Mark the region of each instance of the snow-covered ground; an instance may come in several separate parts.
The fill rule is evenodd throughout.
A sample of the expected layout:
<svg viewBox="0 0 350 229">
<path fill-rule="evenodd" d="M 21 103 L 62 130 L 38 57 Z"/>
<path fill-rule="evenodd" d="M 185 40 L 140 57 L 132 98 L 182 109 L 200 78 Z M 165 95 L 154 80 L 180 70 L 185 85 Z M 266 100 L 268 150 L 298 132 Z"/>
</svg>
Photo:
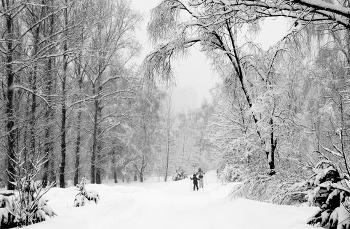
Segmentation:
<svg viewBox="0 0 350 229">
<path fill-rule="evenodd" d="M 314 213 L 316 208 L 288 206 L 282 206 L 264 203 L 243 199 L 237 199 L 231 200 L 228 196 L 233 184 L 223 185 L 216 181 L 216 175 L 214 171 L 206 174 L 204 190 L 192 191 L 192 185 L 189 179 L 179 181 L 159 182 L 152 178 L 144 183 L 134 183 L 128 184 L 122 183 L 114 185 L 88 185 L 86 189 L 99 191 L 101 199 L 98 204 L 91 202 L 85 207 L 73 208 L 74 197 L 78 192 L 74 187 L 65 189 L 53 188 L 46 196 L 49 200 L 48 204 L 52 206 L 58 216 L 47 221 L 29 226 L 28 229 L 45 228 L 56 229 L 86 229 L 91 228 L 95 229 L 106 228 L 131 229 L 221 229 L 229 228 L 233 229 L 265 229 L 299 229 L 316 228 L 306 224 L 306 219 Z"/>
</svg>

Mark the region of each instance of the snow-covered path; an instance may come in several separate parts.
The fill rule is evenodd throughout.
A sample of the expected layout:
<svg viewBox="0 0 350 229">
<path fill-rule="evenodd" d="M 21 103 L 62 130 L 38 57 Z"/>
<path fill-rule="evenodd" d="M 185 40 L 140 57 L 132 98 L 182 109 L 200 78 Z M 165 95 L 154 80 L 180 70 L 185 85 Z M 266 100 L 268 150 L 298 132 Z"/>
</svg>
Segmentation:
<svg viewBox="0 0 350 229">
<path fill-rule="evenodd" d="M 95 228 L 144 229 L 219 229 L 233 228 L 235 229 L 246 228 L 256 229 L 260 228 L 277 229 L 287 228 L 294 229 L 315 228 L 305 224 L 306 219 L 314 212 L 316 208 L 309 208 L 289 206 L 281 206 L 242 199 L 230 200 L 227 196 L 233 184 L 227 185 L 222 185 L 216 181 L 215 171 L 207 173 L 204 190 L 191 191 L 192 186 L 189 179 L 175 182 L 174 181 L 166 182 L 148 181 L 144 183 L 120 184 L 111 186 L 105 185 L 88 185 L 88 189 L 98 190 L 102 199 L 97 205 L 91 202 L 86 206 L 79 208 L 73 208 L 74 197 L 77 192 L 75 188 L 62 189 L 58 188 L 51 189 L 47 196 L 50 204 L 59 216 L 28 227 L 32 228 L 68 229 L 73 228 L 80 229 Z"/>
</svg>

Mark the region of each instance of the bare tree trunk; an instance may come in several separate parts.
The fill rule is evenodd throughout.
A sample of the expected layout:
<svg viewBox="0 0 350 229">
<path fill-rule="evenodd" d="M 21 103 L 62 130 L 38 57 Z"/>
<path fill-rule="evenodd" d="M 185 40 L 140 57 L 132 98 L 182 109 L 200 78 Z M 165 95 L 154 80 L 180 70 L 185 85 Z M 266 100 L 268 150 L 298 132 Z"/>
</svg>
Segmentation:
<svg viewBox="0 0 350 229">
<path fill-rule="evenodd" d="M 172 98 L 172 92 L 170 92 L 168 99 L 166 103 L 166 108 L 165 112 L 166 116 L 166 162 L 165 181 L 166 183 L 168 176 L 169 168 L 170 150 L 171 131 L 172 123 L 172 106 L 171 102 Z"/>
<path fill-rule="evenodd" d="M 113 173 L 114 183 L 118 183 L 117 174 L 116 169 L 114 166 Z"/>
<path fill-rule="evenodd" d="M 23 152 L 24 162 L 26 162 L 28 157 L 28 138 L 29 134 L 28 136 L 29 129 L 28 125 L 26 125 L 24 126 L 23 147 Z M 26 103 L 23 105 L 25 106 L 24 110 L 26 119 L 25 117 L 26 122 L 27 121 L 29 116 L 29 112 L 30 104 Z M 30 95 L 26 93 L 25 96 L 26 96 L 26 100 L 29 101 L 30 99 Z M 23 164 L 25 165 L 23 166 L 27 168 L 27 164 Z"/>
<path fill-rule="evenodd" d="M 112 162 L 112 171 L 113 175 L 114 183 L 118 183 L 117 175 L 116 160 L 116 153 L 114 147 L 111 152 Z"/>
<path fill-rule="evenodd" d="M 270 137 L 271 151 L 269 157 L 269 163 L 268 161 L 270 171 L 269 174 L 270 175 L 274 175 L 276 173 L 275 170 L 275 164 L 274 160 L 275 156 L 275 151 L 277 144 L 277 139 L 274 139 L 274 131 L 273 122 L 273 118 L 270 118 L 270 124 L 269 122 L 271 129 Z"/>
<path fill-rule="evenodd" d="M 167 155 L 166 160 L 166 165 L 165 178 L 165 182 L 167 181 L 168 173 L 169 162 L 170 150 L 170 128 L 169 123 L 167 123 L 168 127 L 167 125 L 167 142 L 166 151 Z"/>
<path fill-rule="evenodd" d="M 79 179 L 80 161 L 80 153 L 81 135 L 81 123 L 82 117 L 81 119 L 82 113 L 80 109 L 79 109 L 78 113 L 77 122 L 77 136 L 76 140 L 75 157 L 75 166 L 74 181 L 74 185 L 78 184 L 79 183 Z"/>
<path fill-rule="evenodd" d="M 55 161 L 54 155 L 50 160 L 50 170 L 49 168 L 50 174 L 50 182 L 54 182 L 55 184 L 56 187 L 58 183 L 57 182 L 57 171 Z"/>
<path fill-rule="evenodd" d="M 6 56 L 5 64 L 7 85 L 6 92 L 6 101 L 5 99 L 6 107 L 6 120 L 7 142 L 7 157 L 6 162 L 7 174 L 8 178 L 7 183 L 7 187 L 10 191 L 16 189 L 13 183 L 15 180 L 15 150 L 15 133 L 13 129 L 14 127 L 14 116 L 13 112 L 14 107 L 13 100 L 14 93 L 13 86 L 15 75 L 13 69 L 13 59 L 14 51 L 13 47 L 14 37 L 14 23 L 10 8 L 11 8 L 10 1 L 8 0 L 6 1 L 2 1 L 2 5 L 6 13 L 4 14 L 5 20 L 6 29 L 5 34 Z"/>
<path fill-rule="evenodd" d="M 80 109 L 81 107 L 79 104 L 79 108 L 77 120 L 77 136 L 76 140 L 75 157 L 75 166 L 74 181 L 74 185 L 78 184 L 79 183 L 79 179 L 80 161 L 80 154 L 81 136 L 81 129 L 82 113 Z"/>
<path fill-rule="evenodd" d="M 348 137 L 347 126 L 346 127 L 347 120 L 345 120 L 344 113 L 347 113 L 344 111 L 344 107 L 342 95 L 340 93 L 340 99 L 341 99 L 340 103 L 341 113 L 341 123 L 342 121 L 341 128 L 341 140 L 342 150 L 342 154 L 344 161 L 345 168 L 348 175 L 350 175 L 350 173 L 346 153 L 345 151 L 347 151 L 346 147 L 346 143 L 344 138 L 346 138 L 347 141 L 349 141 Z M 350 57 L 349 59 L 350 51 L 350 29 L 347 29 L 346 33 L 347 53 L 348 55 L 346 56 L 347 60 L 347 65 L 350 66 Z M 350 71 L 348 67 L 346 70 L 346 77 L 342 76 L 342 82 L 344 82 L 343 86 L 344 85 L 346 85 L 346 80 L 343 78 L 348 77 L 349 77 L 350 73 Z M 349 7 L 350 1 L 348 0 L 345 3 L 346 6 Z M 342 91 L 346 91 L 345 87 Z"/>
<path fill-rule="evenodd" d="M 167 151 L 166 166 L 165 179 L 165 183 L 167 181 L 168 173 L 169 167 L 168 169 L 169 165 L 169 153 L 170 155 L 169 148 L 169 142 L 168 140 Z"/>
<path fill-rule="evenodd" d="M 7 186 L 9 190 L 14 190 L 14 186 L 13 181 L 14 183 L 15 167 L 14 157 L 15 139 L 15 134 L 13 130 L 14 125 L 13 108 L 13 95 L 14 93 L 12 88 L 14 79 L 14 75 L 12 63 L 12 42 L 13 38 L 12 31 L 13 21 L 11 16 L 7 15 L 6 21 L 7 25 L 7 33 L 9 34 L 9 38 L 7 42 L 7 49 L 8 53 L 6 55 L 6 62 L 5 66 L 6 66 L 7 77 L 6 110 L 7 117 L 6 124 L 6 129 L 8 133 L 7 140 L 7 161 L 8 181 Z"/>
<path fill-rule="evenodd" d="M 98 99 L 95 99 L 94 104 L 94 123 L 93 130 L 93 142 L 91 158 L 91 181 L 89 182 L 94 183 L 96 183 L 96 155 L 97 147 L 98 135 L 97 131 L 98 127 L 98 108 L 99 104 Z M 93 85 L 93 95 L 96 95 L 96 87 L 97 86 Z M 96 85 L 96 82 L 95 83 Z"/>
<path fill-rule="evenodd" d="M 96 114 L 97 116 L 96 122 L 97 121 L 95 128 L 97 128 L 96 145 L 96 151 L 97 159 L 95 165 L 96 163 L 96 182 L 97 184 L 101 184 L 101 162 L 102 164 L 101 157 L 102 150 L 101 131 L 100 121 L 102 118 L 102 112 L 101 101 L 98 99 L 95 105 L 97 106 L 95 108 L 97 112 Z M 99 95 L 102 89 L 101 87 L 98 87 L 98 92 L 97 92 Z M 99 84 L 99 79 L 98 82 Z"/>
<path fill-rule="evenodd" d="M 28 166 L 30 170 L 34 168 L 32 168 L 32 163 L 30 163 L 34 158 L 36 154 L 36 118 L 37 98 L 36 94 L 37 86 L 37 74 L 38 64 L 39 63 L 35 62 L 33 68 L 33 69 L 30 74 L 30 78 L 29 82 L 31 89 L 34 93 L 31 93 L 31 101 L 30 120 L 29 125 L 30 125 L 29 150 L 29 157 Z M 36 58 L 38 51 L 40 26 L 39 26 L 34 30 L 33 35 L 34 39 L 33 50 L 33 51 L 31 55 L 33 59 Z"/>
<path fill-rule="evenodd" d="M 139 174 L 140 182 L 143 182 L 144 180 L 144 171 L 146 167 L 146 164 L 145 155 L 143 155 L 142 160 L 141 169 L 140 167 Z"/>
<path fill-rule="evenodd" d="M 345 125 L 344 116 L 344 112 L 342 95 L 339 92 L 340 98 L 340 106 L 341 124 L 341 134 L 340 132 L 341 148 L 342 155 L 344 162 L 344 164 L 347 174 L 350 174 L 348 165 L 346 156 L 345 147 L 345 139 L 346 131 L 344 131 L 346 127 Z"/>
<path fill-rule="evenodd" d="M 66 114 L 67 110 L 66 109 L 66 91 L 67 69 L 68 62 L 67 49 L 67 42 L 68 36 L 67 32 L 68 22 L 68 0 L 65 0 L 64 19 L 64 27 L 65 31 L 64 34 L 63 55 L 63 68 L 62 89 L 61 111 L 61 152 L 60 173 L 59 181 L 60 183 L 60 187 L 63 188 L 65 187 L 65 179 L 66 147 Z"/>
<path fill-rule="evenodd" d="M 74 185 L 78 184 L 79 183 L 79 179 L 80 161 L 80 155 L 81 135 L 81 127 L 82 117 L 82 113 L 81 109 L 82 107 L 81 103 L 79 103 L 77 121 L 77 135 L 76 139 L 75 156 L 75 166 L 74 181 Z M 77 67 L 77 74 L 79 78 L 78 83 L 79 91 L 81 91 L 83 84 L 83 78 L 80 66 L 77 66 L 78 64 L 74 65 Z M 80 54 L 79 61 L 79 65 L 81 64 L 81 56 Z"/>
<path fill-rule="evenodd" d="M 52 160 L 53 148 L 54 150 L 53 141 L 53 126 L 54 118 L 52 104 L 52 99 L 51 95 L 53 94 L 53 79 L 54 81 L 53 73 L 53 69 L 54 59 L 50 56 L 47 61 L 47 65 L 44 90 L 47 95 L 48 95 L 47 100 L 48 104 L 45 110 L 44 119 L 47 123 L 45 130 L 45 140 L 44 147 L 45 161 L 44 165 L 43 178 L 42 178 L 44 188 L 48 184 L 49 170 L 50 160 Z M 48 30 L 47 37 L 51 37 L 54 32 L 54 15 L 52 14 L 50 18 Z M 48 14 L 53 12 L 54 0 L 50 0 L 50 6 L 46 6 L 47 12 Z M 49 54 L 53 53 L 53 50 L 49 50 Z M 52 41 L 52 39 L 49 40 Z"/>
<path fill-rule="evenodd" d="M 101 50 L 99 50 L 98 53 L 98 74 L 96 79 L 93 83 L 93 96 L 97 96 L 94 100 L 94 112 L 93 135 L 93 145 L 91 159 L 91 183 L 100 183 L 100 170 L 99 165 L 100 161 L 100 153 L 99 151 L 101 148 L 99 144 L 100 138 L 100 123 L 99 123 L 101 116 L 101 111 L 100 107 L 101 103 L 99 96 L 100 96 L 100 91 L 102 88 L 100 87 L 100 83 L 103 72 L 102 68 L 102 58 L 103 54 L 101 54 Z M 98 23 L 97 27 L 98 37 L 98 41 L 95 45 L 99 48 L 101 48 L 102 44 L 102 37 L 101 31 L 102 27 L 101 23 Z"/>
<path fill-rule="evenodd" d="M 45 136 L 44 151 L 45 155 L 44 172 L 42 180 L 43 180 L 43 185 L 45 188 L 48 182 L 49 168 L 50 159 L 51 160 L 52 160 L 53 148 L 53 117 L 52 100 L 50 95 L 47 100 L 49 104 L 48 105 L 45 112 L 45 120 L 47 120 L 47 125 L 45 129 Z M 52 83 L 53 78 L 52 73 L 52 58 L 49 58 L 47 66 L 47 72 L 46 93 L 49 95 L 53 94 L 52 93 L 53 86 Z"/>
<path fill-rule="evenodd" d="M 102 160 L 101 162 L 102 145 L 102 141 L 100 140 L 101 136 L 101 128 L 98 124 L 98 129 L 97 134 L 98 132 L 97 143 L 97 155 L 96 172 L 96 182 L 97 184 L 101 184 L 101 166 Z M 98 120 L 101 120 L 101 109 L 99 106 L 99 113 L 98 111 L 99 116 Z"/>
</svg>

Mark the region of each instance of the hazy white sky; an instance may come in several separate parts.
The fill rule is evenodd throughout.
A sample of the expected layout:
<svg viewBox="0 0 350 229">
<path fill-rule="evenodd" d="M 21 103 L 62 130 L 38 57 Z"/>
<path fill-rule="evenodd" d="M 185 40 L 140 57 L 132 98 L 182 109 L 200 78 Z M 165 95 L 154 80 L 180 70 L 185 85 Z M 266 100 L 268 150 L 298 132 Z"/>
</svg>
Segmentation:
<svg viewBox="0 0 350 229">
<path fill-rule="evenodd" d="M 193 47 L 191 53 L 186 59 L 176 61 L 173 63 L 177 86 L 174 92 L 174 105 L 177 111 L 182 111 L 191 108 L 198 108 L 204 99 L 211 100 L 210 92 L 209 91 L 216 83 L 220 81 L 219 77 L 211 69 L 210 61 L 200 52 Z M 282 38 L 287 32 L 289 28 L 283 20 L 266 20 L 263 25 L 263 29 L 254 41 L 261 44 L 262 48 L 266 50 Z M 143 50 L 139 60 L 144 58 L 152 49 L 148 41 L 146 27 L 149 20 L 150 10 L 156 6 L 161 0 L 131 0 L 133 7 L 144 15 L 144 20 L 137 34 L 138 38 L 143 46 Z"/>
</svg>

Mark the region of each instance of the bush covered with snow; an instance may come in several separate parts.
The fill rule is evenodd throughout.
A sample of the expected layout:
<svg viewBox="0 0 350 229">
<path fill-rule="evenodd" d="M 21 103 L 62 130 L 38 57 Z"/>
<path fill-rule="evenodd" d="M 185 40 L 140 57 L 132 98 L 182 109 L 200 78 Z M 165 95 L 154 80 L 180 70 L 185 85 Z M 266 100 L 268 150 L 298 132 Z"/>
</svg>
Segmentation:
<svg viewBox="0 0 350 229">
<path fill-rule="evenodd" d="M 235 186 L 231 193 L 233 197 L 247 197 L 250 199 L 269 202 L 279 204 L 287 204 L 309 206 L 315 206 L 319 208 L 317 212 L 308 219 L 307 223 L 313 225 L 331 228 L 341 228 L 350 229 L 350 212 L 347 210 L 350 205 L 348 198 L 350 196 L 349 181 L 346 175 L 341 175 L 335 165 L 329 161 L 322 161 L 315 166 L 312 174 L 305 180 L 297 182 L 291 180 L 289 181 L 280 178 L 284 177 L 278 174 L 274 176 L 251 174 L 250 178 L 246 178 L 241 184 Z"/>
<path fill-rule="evenodd" d="M 240 166 L 236 165 L 226 165 L 222 171 L 218 173 L 218 179 L 223 183 L 229 182 L 233 182 L 240 181 L 242 177 L 242 170 Z"/>
<path fill-rule="evenodd" d="M 305 182 L 304 186 L 307 190 L 307 204 L 319 207 L 319 210 L 312 216 L 307 221 L 308 224 L 337 229 L 337 228 L 348 229 L 350 228 L 350 212 L 348 211 L 350 204 L 349 199 L 350 193 L 348 176 L 340 174 L 335 164 L 329 161 L 324 160 L 316 165 L 313 176 Z"/>
<path fill-rule="evenodd" d="M 295 173 L 291 172 L 291 168 L 288 169 L 278 168 L 278 173 L 272 176 L 268 175 L 267 170 L 263 170 L 259 165 L 253 166 L 251 167 L 242 165 L 240 168 L 241 177 L 236 181 L 240 181 L 240 184 L 236 185 L 231 192 L 231 197 L 236 198 L 243 197 L 248 199 L 272 203 L 276 204 L 293 205 L 301 205 L 305 200 L 305 194 L 297 191 L 294 187 L 296 183 L 300 183 L 309 176 L 311 175 L 312 171 L 311 169 L 299 169 L 303 172 Z"/>
<path fill-rule="evenodd" d="M 48 217 L 52 217 L 56 215 L 56 214 L 48 202 L 44 195 L 52 186 L 43 187 L 40 181 L 35 181 L 22 178 L 16 184 L 17 189 L 13 192 L 6 192 L 0 195 L 0 228 L 10 228 L 20 226 L 29 225 L 45 221 Z"/>
<path fill-rule="evenodd" d="M 85 205 L 87 201 L 93 201 L 97 204 L 99 202 L 100 198 L 99 194 L 97 191 L 93 190 L 87 190 L 86 185 L 86 179 L 87 178 L 83 177 L 80 184 L 77 184 L 77 189 L 78 187 L 79 193 L 75 196 L 74 203 L 74 207 L 80 207 Z"/>
</svg>

